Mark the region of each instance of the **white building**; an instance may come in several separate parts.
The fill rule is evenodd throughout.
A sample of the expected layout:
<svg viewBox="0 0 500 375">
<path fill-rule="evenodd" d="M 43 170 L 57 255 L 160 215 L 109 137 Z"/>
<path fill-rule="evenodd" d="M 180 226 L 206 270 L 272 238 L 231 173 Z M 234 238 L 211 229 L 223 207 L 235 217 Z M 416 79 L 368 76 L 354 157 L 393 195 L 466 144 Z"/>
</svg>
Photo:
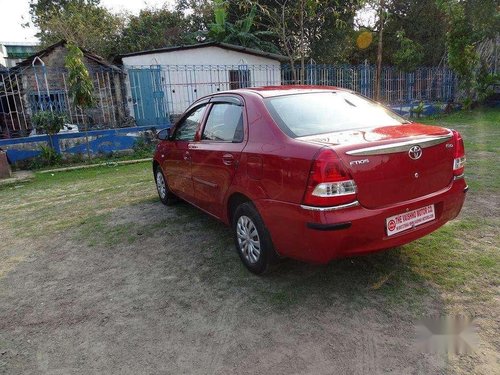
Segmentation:
<svg viewBox="0 0 500 375">
<path fill-rule="evenodd" d="M 166 48 L 132 53 L 120 56 L 121 61 L 128 74 L 127 90 L 130 112 L 135 118 L 138 125 L 163 125 L 170 115 L 177 115 L 183 112 L 194 100 L 205 95 L 221 91 L 253 86 L 281 85 L 281 68 L 280 63 L 287 60 L 284 56 L 224 43 L 209 42 L 192 45 Z"/>
<path fill-rule="evenodd" d="M 16 42 L 0 42 L 0 65 L 9 68 L 14 67 L 15 65 L 36 52 L 38 48 L 38 45 L 34 43 Z"/>
</svg>

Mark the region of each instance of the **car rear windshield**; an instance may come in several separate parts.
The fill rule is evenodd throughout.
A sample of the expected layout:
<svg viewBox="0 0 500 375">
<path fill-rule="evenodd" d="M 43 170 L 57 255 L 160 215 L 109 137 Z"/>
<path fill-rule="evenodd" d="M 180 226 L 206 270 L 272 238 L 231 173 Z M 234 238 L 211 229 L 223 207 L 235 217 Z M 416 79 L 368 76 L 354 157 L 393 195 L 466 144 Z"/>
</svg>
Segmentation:
<svg viewBox="0 0 500 375">
<path fill-rule="evenodd" d="M 349 130 L 382 126 L 400 125 L 408 122 L 385 108 L 361 96 L 349 92 L 335 91 L 329 92 L 296 94 L 274 97 L 266 99 L 266 105 L 273 118 L 283 131 L 293 138 Z"/>
</svg>

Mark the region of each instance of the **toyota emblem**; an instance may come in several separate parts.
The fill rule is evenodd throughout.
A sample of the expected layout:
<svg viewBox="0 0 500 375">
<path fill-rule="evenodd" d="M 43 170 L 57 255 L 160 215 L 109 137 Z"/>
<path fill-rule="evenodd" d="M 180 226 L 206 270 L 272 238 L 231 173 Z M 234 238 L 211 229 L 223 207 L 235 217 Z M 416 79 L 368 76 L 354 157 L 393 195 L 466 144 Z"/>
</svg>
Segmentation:
<svg viewBox="0 0 500 375">
<path fill-rule="evenodd" d="M 410 148 L 408 153 L 410 158 L 414 160 L 415 160 L 419 159 L 422 155 L 422 148 L 419 146 L 417 145 Z"/>
</svg>

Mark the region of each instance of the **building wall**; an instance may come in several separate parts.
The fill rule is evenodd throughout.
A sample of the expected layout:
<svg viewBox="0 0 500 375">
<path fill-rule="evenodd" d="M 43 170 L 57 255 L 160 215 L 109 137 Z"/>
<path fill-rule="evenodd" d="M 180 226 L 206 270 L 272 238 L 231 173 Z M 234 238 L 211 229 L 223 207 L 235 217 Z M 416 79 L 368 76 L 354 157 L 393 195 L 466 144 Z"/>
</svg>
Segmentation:
<svg viewBox="0 0 500 375">
<path fill-rule="evenodd" d="M 7 67 L 7 64 L 6 59 L 7 53 L 5 48 L 3 44 L 0 44 L 0 65 Z"/>
<path fill-rule="evenodd" d="M 23 71 L 23 85 L 25 101 L 25 108 L 30 116 L 32 111 L 34 97 L 48 93 L 58 93 L 63 96 L 72 122 L 79 124 L 83 122 L 83 114 L 70 106 L 70 100 L 68 96 L 68 77 L 64 62 L 68 51 L 65 47 L 60 46 L 41 58 L 45 65 L 45 70 L 39 62 L 33 67 L 26 67 Z M 86 112 L 100 124 L 105 124 L 113 126 L 119 126 L 120 121 L 125 115 L 125 107 L 122 100 L 122 73 L 114 72 L 91 59 L 84 57 L 84 62 L 90 73 L 93 80 L 97 103 L 97 107 Z"/>
<path fill-rule="evenodd" d="M 22 61 L 25 58 L 33 54 L 36 50 L 38 46 L 35 44 L 19 42 L 21 43 L 10 43 L 0 42 L 0 64 L 8 68 L 14 67 L 18 63 Z M 14 52 L 12 56 L 9 52 L 9 50 Z"/>
<path fill-rule="evenodd" d="M 249 69 L 249 75 L 248 86 L 277 85 L 281 84 L 280 62 L 270 58 L 252 55 L 242 52 L 229 50 L 215 46 L 208 46 L 194 49 L 180 50 L 168 52 L 152 53 L 143 55 L 124 57 L 122 61 L 125 69 L 143 68 L 147 69 L 152 66 L 161 66 L 161 75 L 162 89 L 164 94 L 165 106 L 172 117 L 183 112 L 192 102 L 198 98 L 215 92 L 228 90 L 234 87 L 231 83 L 231 71 Z M 134 114 L 133 99 L 133 91 L 138 90 L 136 82 L 127 80 L 127 94 L 130 113 Z"/>
</svg>

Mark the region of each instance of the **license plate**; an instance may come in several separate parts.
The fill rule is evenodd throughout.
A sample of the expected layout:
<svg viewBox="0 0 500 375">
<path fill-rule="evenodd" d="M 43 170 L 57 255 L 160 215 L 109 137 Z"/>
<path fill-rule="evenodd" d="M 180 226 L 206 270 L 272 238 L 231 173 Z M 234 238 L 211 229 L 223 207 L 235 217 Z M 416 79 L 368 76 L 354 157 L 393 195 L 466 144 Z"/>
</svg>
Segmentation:
<svg viewBox="0 0 500 375">
<path fill-rule="evenodd" d="M 390 236 L 406 230 L 410 229 L 427 222 L 431 221 L 435 219 L 435 214 L 434 205 L 430 205 L 410 211 L 400 214 L 392 216 L 386 219 L 387 236 Z"/>
</svg>

